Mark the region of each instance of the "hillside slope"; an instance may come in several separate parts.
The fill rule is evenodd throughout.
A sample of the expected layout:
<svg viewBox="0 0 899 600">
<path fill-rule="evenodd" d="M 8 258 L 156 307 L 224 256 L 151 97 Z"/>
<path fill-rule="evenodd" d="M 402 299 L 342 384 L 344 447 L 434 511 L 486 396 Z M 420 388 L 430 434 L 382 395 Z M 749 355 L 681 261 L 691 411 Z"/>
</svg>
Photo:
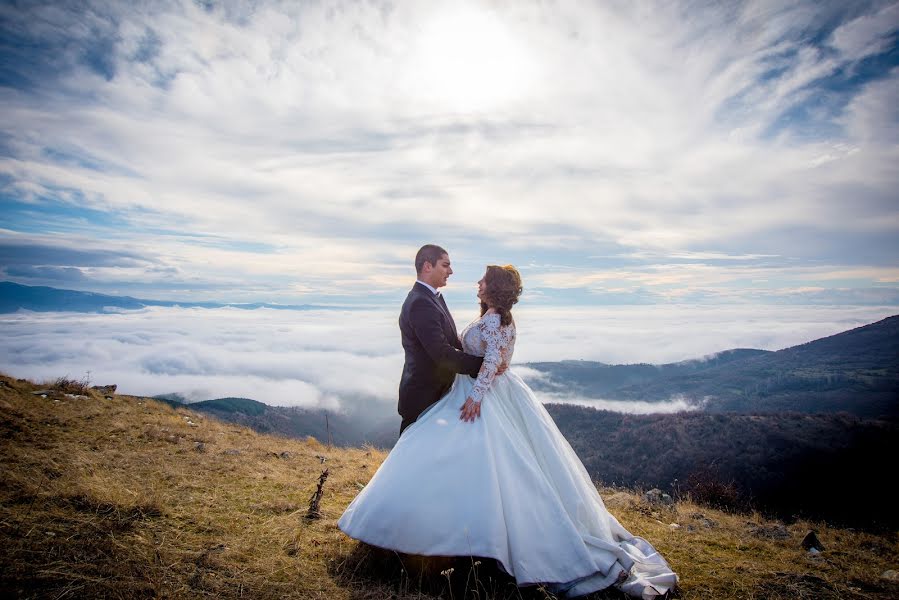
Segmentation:
<svg viewBox="0 0 899 600">
<path fill-rule="evenodd" d="M 386 456 L 377 448 L 332 449 L 314 440 L 293 440 L 267 435 L 148 399 L 120 396 L 106 399 L 92 391 L 81 395 L 56 388 L 35 396 L 41 388 L 29 382 L 0 376 L 0 475 L 0 587 L 8 597 L 31 598 L 97 597 L 410 599 L 415 598 L 546 598 L 540 589 L 518 591 L 485 563 L 475 567 L 480 577 L 476 595 L 464 561 L 422 560 L 376 552 L 349 539 L 336 529 L 336 519 Z M 754 515 L 727 514 L 683 501 L 665 508 L 649 505 L 633 492 L 607 489 L 602 492 L 613 513 L 634 533 L 650 539 L 682 577 L 681 598 L 891 598 L 899 594 L 899 588 L 880 574 L 899 565 L 899 544 L 896 539 L 805 522 L 785 526 Z M 302 519 L 321 473 L 328 468 L 319 520 Z M 816 556 L 802 549 L 799 541 L 810 528 L 815 528 L 826 550 Z M 620 598 L 615 592 L 598 597 Z M 454 572 L 440 574 L 450 564 Z"/>
<path fill-rule="evenodd" d="M 549 405 L 545 406 L 594 479 L 613 485 L 656 487 L 669 491 L 680 490 L 698 498 L 716 489 L 720 504 L 752 508 L 787 519 L 797 515 L 863 528 L 878 527 L 892 530 L 899 526 L 894 499 L 886 495 L 857 493 L 882 477 L 882 458 L 899 454 L 899 420 L 862 419 L 848 414 L 773 413 L 761 414 L 687 412 L 671 414 L 630 415 L 571 405 Z"/>
</svg>

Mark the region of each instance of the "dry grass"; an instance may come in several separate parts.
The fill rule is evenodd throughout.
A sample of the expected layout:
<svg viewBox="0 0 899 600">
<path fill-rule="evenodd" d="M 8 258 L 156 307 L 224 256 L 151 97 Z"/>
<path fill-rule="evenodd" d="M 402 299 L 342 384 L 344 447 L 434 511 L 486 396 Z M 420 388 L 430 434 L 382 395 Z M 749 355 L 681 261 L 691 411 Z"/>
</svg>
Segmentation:
<svg viewBox="0 0 899 600">
<path fill-rule="evenodd" d="M 53 390 L 45 398 L 32 393 L 40 388 L 29 382 L 0 376 L 0 451 L 2 455 L 2 485 L 0 489 L 0 587 L 7 597 L 34 598 L 344 598 L 348 599 L 413 598 L 547 598 L 542 589 L 518 589 L 488 562 L 469 558 L 424 560 L 371 549 L 346 537 L 336 528 L 336 519 L 386 456 L 383 450 L 329 448 L 312 439 L 294 440 L 265 435 L 147 399 L 121 396 L 108 400 L 90 389 L 76 396 L 71 391 Z M 602 490 L 610 509 L 628 529 L 651 540 L 681 576 L 681 598 L 899 598 L 899 588 L 879 577 L 884 570 L 899 568 L 899 546 L 895 536 L 880 536 L 803 522 L 788 525 L 789 539 L 759 538 L 753 526 L 772 525 L 757 515 L 730 515 L 683 502 L 662 510 L 646 506 L 633 491 Z M 330 469 L 320 507 L 321 519 L 303 519 L 323 469 Z M 816 529 L 826 550 L 814 559 L 798 544 L 808 529 Z M 597 597 L 620 598 L 614 592 Z"/>
</svg>

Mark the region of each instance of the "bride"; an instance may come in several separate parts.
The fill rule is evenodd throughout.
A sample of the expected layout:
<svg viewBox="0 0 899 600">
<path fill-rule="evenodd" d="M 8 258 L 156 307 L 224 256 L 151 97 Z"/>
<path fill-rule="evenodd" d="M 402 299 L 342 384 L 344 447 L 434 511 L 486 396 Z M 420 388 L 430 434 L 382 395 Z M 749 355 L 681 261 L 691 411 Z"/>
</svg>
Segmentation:
<svg viewBox="0 0 899 600">
<path fill-rule="evenodd" d="M 629 533 L 606 509 L 588 473 L 531 389 L 511 369 L 497 376 L 498 365 L 511 361 L 517 333 L 510 309 L 522 292 L 520 275 L 514 267 L 490 265 L 477 285 L 482 316 L 466 327 L 461 336 L 465 352 L 485 357 L 477 379 L 458 374 L 451 390 L 408 427 L 366 487 L 356 496 L 337 523 L 341 531 L 368 544 L 409 554 L 437 556 L 473 556 L 494 558 L 521 586 L 540 583 L 561 597 L 577 597 L 615 585 L 629 595 L 646 599 L 663 595 L 677 584 L 678 577 L 648 542 Z"/>
</svg>

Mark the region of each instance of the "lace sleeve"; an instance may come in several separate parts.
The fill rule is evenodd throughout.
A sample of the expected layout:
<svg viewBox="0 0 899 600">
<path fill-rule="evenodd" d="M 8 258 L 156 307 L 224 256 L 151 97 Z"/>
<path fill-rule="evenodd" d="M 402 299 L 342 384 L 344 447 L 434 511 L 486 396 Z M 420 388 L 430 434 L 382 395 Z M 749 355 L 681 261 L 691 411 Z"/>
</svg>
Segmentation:
<svg viewBox="0 0 899 600">
<path fill-rule="evenodd" d="M 483 362 L 474 385 L 469 395 L 474 402 L 481 402 L 486 392 L 492 383 L 502 359 L 505 345 L 500 327 L 500 318 L 498 314 L 487 314 L 477 325 L 483 341 L 487 344 Z"/>
</svg>

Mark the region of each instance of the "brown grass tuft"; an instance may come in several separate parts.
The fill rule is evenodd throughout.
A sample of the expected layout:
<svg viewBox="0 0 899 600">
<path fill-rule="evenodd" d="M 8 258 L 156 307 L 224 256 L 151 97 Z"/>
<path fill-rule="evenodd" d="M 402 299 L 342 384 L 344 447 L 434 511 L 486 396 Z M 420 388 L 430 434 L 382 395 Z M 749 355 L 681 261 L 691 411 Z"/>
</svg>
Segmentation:
<svg viewBox="0 0 899 600">
<path fill-rule="evenodd" d="M 47 388 L 0 376 L 0 589 L 16 597 L 217 598 L 425 599 L 544 599 L 550 596 L 539 588 L 519 589 L 487 559 L 408 557 L 367 547 L 346 537 L 336 527 L 337 518 L 387 455 L 378 448 L 347 449 L 331 448 L 313 439 L 295 440 L 265 435 L 148 399 L 120 395 L 108 400 L 90 391 L 80 395 L 63 386 L 42 397 L 32 393 Z M 778 525 L 759 516 L 721 512 L 685 500 L 664 508 L 647 506 L 635 491 L 605 488 L 602 492 L 610 509 L 629 530 L 650 540 L 682 576 L 681 598 L 899 598 L 899 589 L 879 576 L 883 571 L 899 567 L 899 547 L 895 534 L 880 536 L 801 521 L 784 526 L 786 540 L 757 534 Z M 324 468 L 329 470 L 319 505 L 320 520 L 303 519 Z M 815 557 L 801 548 L 801 538 L 813 528 L 827 550 Z M 595 598 L 622 598 L 615 591 Z"/>
</svg>

